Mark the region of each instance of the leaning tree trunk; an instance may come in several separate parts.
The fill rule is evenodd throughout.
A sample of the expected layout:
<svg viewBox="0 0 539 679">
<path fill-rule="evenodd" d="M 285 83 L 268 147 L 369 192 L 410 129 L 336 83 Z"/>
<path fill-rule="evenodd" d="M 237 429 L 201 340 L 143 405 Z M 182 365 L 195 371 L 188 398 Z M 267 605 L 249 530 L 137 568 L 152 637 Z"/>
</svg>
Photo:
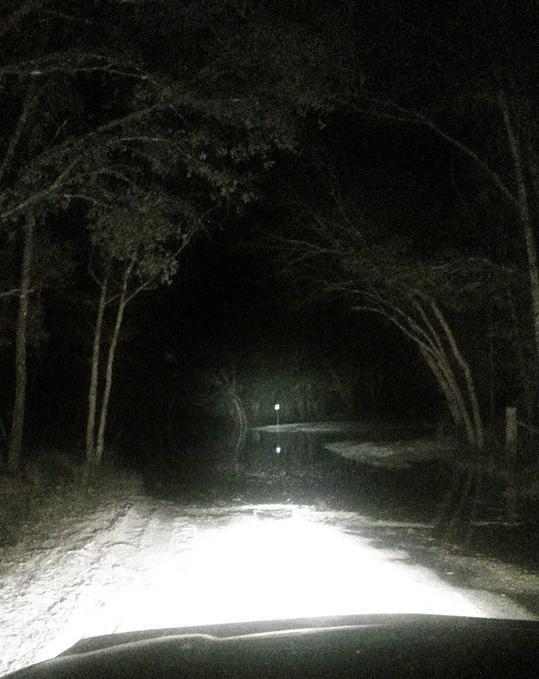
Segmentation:
<svg viewBox="0 0 539 679">
<path fill-rule="evenodd" d="M 519 140 L 515 126 L 512 120 L 507 100 L 501 92 L 498 99 L 504 122 L 513 164 L 517 193 L 517 201 L 520 220 L 523 228 L 526 246 L 532 307 L 532 313 L 535 343 L 537 356 L 539 360 L 539 274 L 537 248 L 525 177 Z"/>
<path fill-rule="evenodd" d="M 454 389 L 459 386 L 455 380 L 448 380 L 446 371 L 442 371 L 438 363 L 421 345 L 419 348 L 421 354 L 434 376 L 445 399 L 451 415 L 454 424 L 458 430 L 464 429 L 469 443 L 473 437 L 473 432 L 470 419 L 466 412 L 463 412 L 464 401 L 460 392 Z M 447 369 L 451 370 L 450 365 Z"/>
<path fill-rule="evenodd" d="M 524 395 L 524 407 L 527 419 L 532 422 L 536 408 L 537 398 L 535 391 L 535 378 L 530 375 L 529 363 L 526 359 L 523 341 L 514 295 L 510 287 L 508 287 L 507 296 L 509 303 L 509 307 L 513 330 L 513 340 L 512 344 L 515 353 L 521 387 Z"/>
<path fill-rule="evenodd" d="M 464 374 L 469 398 L 469 405 L 466 400 L 446 350 L 443 338 L 430 319 L 426 309 L 419 299 L 412 299 L 412 304 L 419 314 L 424 324 L 426 329 L 420 331 L 427 340 L 428 352 L 425 358 L 430 358 L 433 365 L 427 361 L 438 381 L 447 401 L 455 423 L 460 422 L 464 427 L 468 443 L 474 448 L 482 449 L 484 440 L 483 427 L 474 383 L 469 366 L 462 355 L 450 326 L 436 303 L 432 299 L 428 303 L 428 307 L 441 328 L 444 336 L 449 344 L 453 358 Z"/>
<path fill-rule="evenodd" d="M 105 382 L 101 406 L 95 453 L 95 464 L 100 466 L 104 450 L 104 443 L 112 383 L 114 364 L 119 337 L 124 315 L 127 299 L 128 282 L 132 267 L 131 263 L 127 268 L 124 274 L 118 305 L 115 323 L 109 347 L 105 377 Z"/>
<path fill-rule="evenodd" d="M 465 433 L 468 444 L 473 448 L 477 447 L 477 437 L 475 428 L 462 389 L 452 367 L 445 353 L 441 356 L 435 357 L 421 350 L 424 359 L 434 375 L 445 398 L 453 420 L 457 428 Z"/>
<path fill-rule="evenodd" d="M 474 411 L 470 416 L 469 408 L 439 332 L 428 318 L 426 311 L 416 299 L 413 305 L 421 320 L 416 320 L 401 308 L 393 305 L 387 310 L 381 312 L 409 338 L 416 344 L 421 354 L 434 376 L 446 400 L 453 420 L 458 429 L 463 427 L 469 444 L 474 448 L 482 446 L 482 427 L 479 431 L 472 420 L 480 419 L 480 414 Z"/>
<path fill-rule="evenodd" d="M 239 471 L 239 456 L 244 446 L 247 433 L 247 419 L 243 405 L 238 396 L 235 394 L 232 396 L 235 415 L 233 415 L 235 421 L 236 429 L 234 447 L 234 468 L 236 473 Z"/>
<path fill-rule="evenodd" d="M 26 357 L 30 287 L 34 245 L 35 215 L 28 214 L 23 230 L 24 239 L 19 300 L 19 305 L 16 330 L 15 361 L 15 392 L 11 431 L 8 454 L 8 467 L 15 472 L 19 470 L 21 463 L 25 410 L 27 374 Z"/>
<path fill-rule="evenodd" d="M 475 432 L 475 444 L 478 450 L 484 449 L 484 431 L 480 408 L 474 381 L 469 364 L 465 359 L 457 343 L 454 335 L 447 321 L 436 303 L 432 302 L 431 307 L 445 333 L 447 339 L 455 360 L 463 372 L 472 412 Z"/>
<path fill-rule="evenodd" d="M 108 282 L 107 277 L 102 281 L 97 316 L 94 331 L 94 337 L 91 364 L 91 369 L 90 384 L 88 398 L 88 410 L 86 432 L 86 461 L 88 465 L 94 465 L 96 461 L 95 458 L 96 451 L 95 430 L 96 417 L 100 354 L 102 331 L 106 303 Z"/>
</svg>

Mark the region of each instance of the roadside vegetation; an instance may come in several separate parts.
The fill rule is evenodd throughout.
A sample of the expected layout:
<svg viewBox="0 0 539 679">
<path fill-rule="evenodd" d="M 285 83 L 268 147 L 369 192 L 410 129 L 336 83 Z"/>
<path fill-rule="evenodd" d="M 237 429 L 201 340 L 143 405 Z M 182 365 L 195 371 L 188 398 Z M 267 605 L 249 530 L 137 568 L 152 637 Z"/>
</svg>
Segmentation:
<svg viewBox="0 0 539 679">
<path fill-rule="evenodd" d="M 72 452 L 45 450 L 37 457 L 26 464 L 24 473 L 17 475 L 0 475 L 0 559 L 2 548 L 16 545 L 20 538 L 36 532 L 40 535 L 40 540 L 49 531 L 76 516 L 82 516 L 103 503 L 113 501 L 118 497 L 142 492 L 142 480 L 137 474 L 109 461 L 103 473 L 88 480 L 85 465 L 82 459 L 75 461 Z"/>
</svg>

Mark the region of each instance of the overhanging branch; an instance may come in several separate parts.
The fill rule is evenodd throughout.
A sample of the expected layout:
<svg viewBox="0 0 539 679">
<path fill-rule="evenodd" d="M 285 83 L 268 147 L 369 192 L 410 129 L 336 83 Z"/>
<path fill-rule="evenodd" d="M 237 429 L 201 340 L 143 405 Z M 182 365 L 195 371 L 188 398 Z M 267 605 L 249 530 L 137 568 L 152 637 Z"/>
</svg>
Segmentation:
<svg viewBox="0 0 539 679">
<path fill-rule="evenodd" d="M 492 182 L 507 200 L 515 206 L 517 202 L 517 198 L 504 182 L 496 171 L 491 168 L 486 161 L 481 158 L 477 152 L 449 133 L 432 120 L 418 111 L 404 107 L 391 101 L 384 100 L 374 97 L 364 97 L 361 101 L 374 104 L 376 106 L 381 107 L 382 111 L 370 110 L 366 111 L 363 107 L 353 106 L 358 113 L 374 115 L 383 118 L 388 118 L 400 122 L 405 122 L 424 126 L 446 141 L 474 162 L 479 169 L 490 178 Z"/>
</svg>

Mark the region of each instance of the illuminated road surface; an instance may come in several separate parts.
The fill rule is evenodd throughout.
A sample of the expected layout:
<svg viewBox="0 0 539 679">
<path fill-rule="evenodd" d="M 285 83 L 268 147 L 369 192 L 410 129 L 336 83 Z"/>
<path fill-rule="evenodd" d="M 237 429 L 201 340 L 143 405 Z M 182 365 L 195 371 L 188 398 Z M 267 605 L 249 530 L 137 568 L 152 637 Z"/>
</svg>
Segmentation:
<svg viewBox="0 0 539 679">
<path fill-rule="evenodd" d="M 122 631 L 232 621 L 240 621 L 326 615 L 373 613 L 431 613 L 477 616 L 530 617 L 506 600 L 489 600 L 444 583 L 433 571 L 410 563 L 405 552 L 377 550 L 361 533 L 361 516 L 355 528 L 353 515 L 347 514 L 345 524 L 338 513 L 323 513 L 300 507 L 265 507 L 188 512 L 170 503 L 140 498 L 121 505 L 113 503 L 74 525 L 68 526 L 28 554 L 23 544 L 0 569 L 0 673 L 52 657 L 84 637 Z"/>
</svg>

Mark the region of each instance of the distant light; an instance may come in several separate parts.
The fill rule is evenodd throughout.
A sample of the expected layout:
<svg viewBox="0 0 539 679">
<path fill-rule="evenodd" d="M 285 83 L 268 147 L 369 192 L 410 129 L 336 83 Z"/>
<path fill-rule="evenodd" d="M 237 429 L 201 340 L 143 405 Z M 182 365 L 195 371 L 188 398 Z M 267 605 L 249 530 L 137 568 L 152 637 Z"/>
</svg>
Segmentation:
<svg viewBox="0 0 539 679">
<path fill-rule="evenodd" d="M 277 402 L 274 406 L 274 410 L 277 411 L 281 410 L 280 409 L 280 404 L 278 403 Z"/>
<path fill-rule="evenodd" d="M 275 451 L 278 454 L 282 453 L 281 452 L 281 448 L 280 446 L 276 446 Z"/>
</svg>

